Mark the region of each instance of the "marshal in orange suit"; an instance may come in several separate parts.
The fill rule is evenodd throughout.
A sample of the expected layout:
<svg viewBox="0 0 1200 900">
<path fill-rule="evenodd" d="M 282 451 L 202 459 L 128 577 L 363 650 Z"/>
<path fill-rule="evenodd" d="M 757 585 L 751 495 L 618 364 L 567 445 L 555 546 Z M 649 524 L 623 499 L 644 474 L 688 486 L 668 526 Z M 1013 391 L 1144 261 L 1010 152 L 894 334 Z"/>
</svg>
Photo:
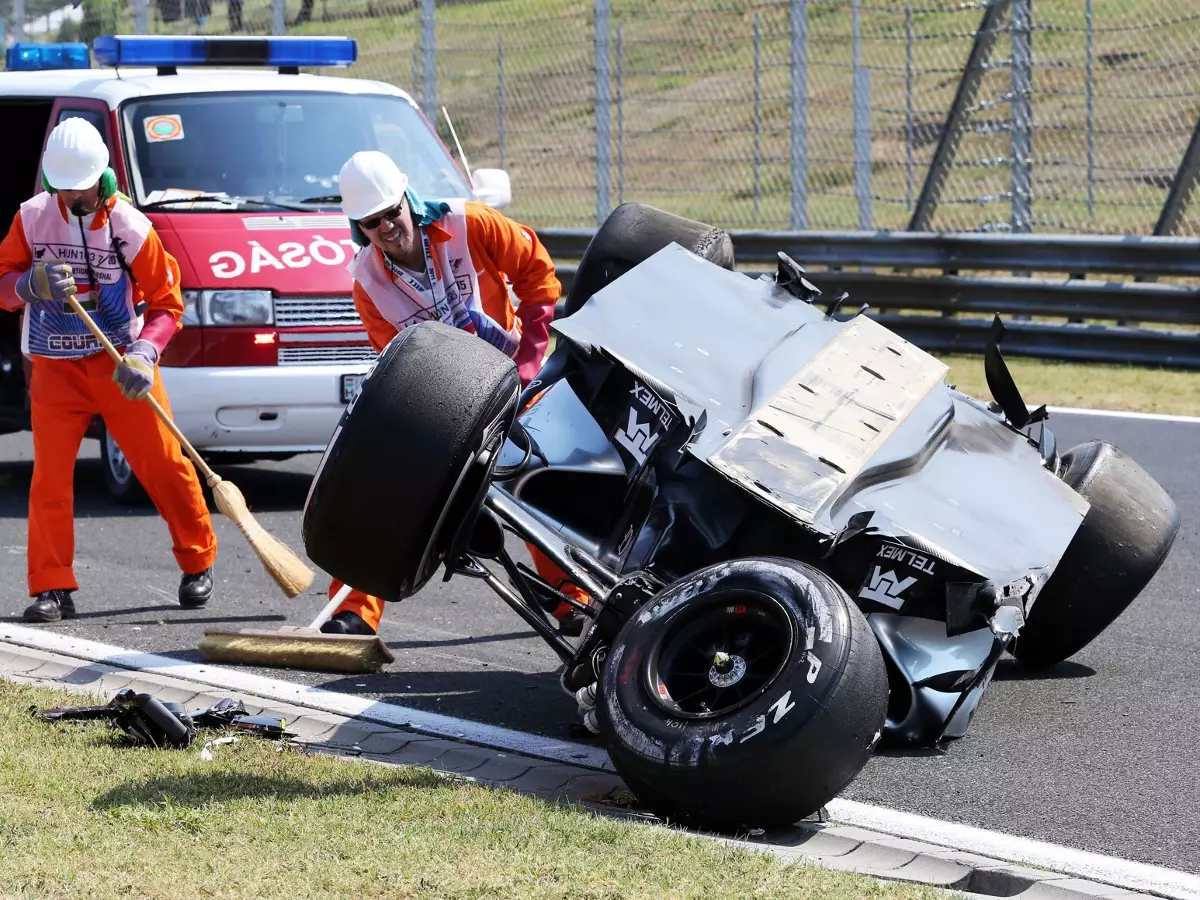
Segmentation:
<svg viewBox="0 0 1200 900">
<path fill-rule="evenodd" d="M 118 193 L 104 137 L 84 118 L 67 118 L 51 132 L 41 161 L 44 191 L 22 204 L 0 246 L 0 308 L 22 312 L 22 351 L 33 360 L 30 392 L 34 461 L 28 511 L 28 591 L 34 602 L 24 612 L 25 622 L 48 622 L 76 616 L 73 594 L 80 588 L 74 572 L 73 479 L 76 457 L 91 419 L 99 414 L 167 525 L 176 562 L 182 571 L 177 601 L 185 608 L 203 607 L 213 595 L 212 567 L 217 553 L 216 539 L 198 475 L 177 442 L 143 398 L 151 395 L 168 413 L 171 408 L 156 367 L 160 355 L 178 329 L 183 310 L 178 263 L 165 249 L 148 218 Z M 72 294 L 124 357 L 119 368 L 66 301 Z"/>
<path fill-rule="evenodd" d="M 475 334 L 513 359 L 525 387 L 539 371 L 548 342 L 549 326 L 561 289 L 551 258 L 533 231 L 476 201 L 422 202 L 409 184 L 408 178 L 389 157 L 377 150 L 355 153 L 340 172 L 343 211 L 348 215 L 355 240 L 361 247 L 352 264 L 354 302 L 372 346 L 378 353 L 407 325 L 434 317 Z M 350 592 L 321 630 L 328 633 L 375 634 L 379 628 L 384 601 L 356 590 Z M 586 604 L 588 596 L 540 551 L 528 545 L 539 575 L 571 598 Z M 580 626 L 580 613 L 564 602 L 551 612 L 563 629 Z M 343 586 L 334 578 L 329 589 L 330 598 Z M 514 312 L 512 294 L 519 303 Z"/>
</svg>

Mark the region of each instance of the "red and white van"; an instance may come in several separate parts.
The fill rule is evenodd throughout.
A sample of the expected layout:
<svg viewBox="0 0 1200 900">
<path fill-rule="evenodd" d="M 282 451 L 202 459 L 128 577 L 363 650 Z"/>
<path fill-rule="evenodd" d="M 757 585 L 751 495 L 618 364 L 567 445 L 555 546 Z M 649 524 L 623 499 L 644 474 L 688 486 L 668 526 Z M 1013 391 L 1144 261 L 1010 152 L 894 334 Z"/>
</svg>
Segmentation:
<svg viewBox="0 0 1200 900">
<path fill-rule="evenodd" d="M 322 451 L 373 355 L 351 299 L 347 266 L 355 250 L 338 198 L 337 172 L 354 151 L 379 148 L 406 170 L 414 188 L 424 198 L 471 197 L 502 208 L 511 198 L 509 178 L 503 170 L 479 169 L 467 175 L 408 93 L 380 81 L 300 74 L 300 67 L 352 64 L 358 51 L 352 38 L 102 36 L 89 51 L 86 44 L 18 44 L 8 49 L 6 71 L 0 74 L 0 112 L 6 124 L 8 165 L 0 196 L 0 220 L 5 231 L 21 202 L 41 190 L 39 158 L 50 130 L 66 117 L 83 116 L 105 133 L 120 189 L 148 216 L 181 266 L 186 310 L 183 327 L 162 357 L 161 370 L 178 426 L 201 453 L 215 461 L 246 461 Z M 28 430 L 27 363 L 20 351 L 18 315 L 0 311 L 0 433 Z M 99 420 L 89 434 L 100 440 L 107 484 L 116 497 L 133 497 L 141 490 Z"/>
</svg>

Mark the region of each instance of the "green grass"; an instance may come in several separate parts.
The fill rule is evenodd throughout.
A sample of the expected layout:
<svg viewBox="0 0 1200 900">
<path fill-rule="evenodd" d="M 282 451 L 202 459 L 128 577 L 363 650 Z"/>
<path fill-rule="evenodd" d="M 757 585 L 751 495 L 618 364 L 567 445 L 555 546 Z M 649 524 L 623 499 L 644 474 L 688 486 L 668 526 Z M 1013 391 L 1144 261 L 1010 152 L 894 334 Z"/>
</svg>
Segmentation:
<svg viewBox="0 0 1200 900">
<path fill-rule="evenodd" d="M 788 3 L 783 0 L 612 0 L 612 199 L 640 200 L 727 227 L 787 228 L 789 223 L 790 83 Z M 1034 27 L 1034 212 L 1036 229 L 1149 233 L 1200 111 L 1200 17 L 1192 0 L 1157 0 L 1149 7 L 1128 0 L 1094 0 L 1096 197 L 1088 207 L 1085 0 L 1058 0 L 1036 8 Z M 473 166 L 499 165 L 498 40 L 503 37 L 507 113 L 504 163 L 515 181 L 512 215 L 536 227 L 594 225 L 595 145 L 592 0 L 481 0 L 438 5 L 438 100 L 449 108 Z M 917 137 L 910 190 L 905 132 L 906 52 L 904 3 L 863 2 L 861 59 L 871 68 L 873 228 L 905 228 L 982 14 L 977 5 L 938 0 L 913 3 L 913 97 Z M 808 27 L 808 227 L 842 229 L 859 227 L 853 165 L 852 18 L 848 0 L 810 0 Z M 972 229 L 1009 222 L 1011 137 L 1000 127 L 1009 117 L 1011 43 L 1007 31 L 1000 34 L 959 154 L 933 225 L 940 230 Z M 288 0 L 289 33 L 348 34 L 360 41 L 360 59 L 348 74 L 393 82 L 420 97 L 419 4 L 377 0 L 317 0 L 313 23 L 291 28 L 300 2 Z M 757 14 L 760 34 L 760 129 L 757 203 L 754 158 L 753 32 Z M 617 170 L 616 28 L 621 28 L 623 167 Z M 270 32 L 270 0 L 245 0 L 247 31 Z M 227 29 L 223 4 L 217 4 L 203 31 L 217 34 Z M 1182 230 L 1196 234 L 1198 218 L 1192 213 Z M 179 32 L 181 24 L 152 27 Z"/>
<path fill-rule="evenodd" d="M 216 748 L 213 761 L 201 760 L 198 744 L 185 751 L 126 748 L 103 723 L 45 723 L 30 718 L 26 708 L 85 702 L 79 696 L 0 682 L 0 894 L 6 898 L 289 898 L 564 898 L 782 898 L 912 900 L 955 896 L 921 887 L 882 885 L 873 879 L 795 864 L 785 866 L 768 856 L 658 828 L 616 821 L 516 794 L 448 780 L 417 768 L 379 766 L 293 751 L 277 752 L 274 743 L 252 739 Z"/>
<path fill-rule="evenodd" d="M 1193 371 L 1111 364 L 1093 364 L 1010 357 L 1005 359 L 1029 408 L 1040 404 L 1185 415 L 1200 415 L 1200 374 Z M 982 357 L 961 355 L 940 356 L 952 369 L 946 379 L 966 393 L 984 399 L 993 399 L 986 385 Z"/>
</svg>

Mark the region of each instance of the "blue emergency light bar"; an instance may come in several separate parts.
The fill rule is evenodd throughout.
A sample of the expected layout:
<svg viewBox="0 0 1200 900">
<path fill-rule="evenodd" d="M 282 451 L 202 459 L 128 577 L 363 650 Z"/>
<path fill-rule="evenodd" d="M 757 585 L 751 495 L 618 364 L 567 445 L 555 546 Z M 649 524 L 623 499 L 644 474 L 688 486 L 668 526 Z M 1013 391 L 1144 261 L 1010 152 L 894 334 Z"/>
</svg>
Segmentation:
<svg viewBox="0 0 1200 900">
<path fill-rule="evenodd" d="M 96 37 L 91 48 L 97 61 L 102 66 L 149 66 L 162 67 L 193 66 L 258 66 L 283 68 L 349 66 L 357 59 L 357 40 L 348 37 L 252 36 L 216 37 L 118 35 L 104 35 Z"/>
<path fill-rule="evenodd" d="M 5 56 L 6 71 L 32 71 L 74 69 L 86 69 L 91 67 L 91 59 L 87 44 L 81 42 L 59 43 L 18 42 L 7 48 Z"/>
</svg>

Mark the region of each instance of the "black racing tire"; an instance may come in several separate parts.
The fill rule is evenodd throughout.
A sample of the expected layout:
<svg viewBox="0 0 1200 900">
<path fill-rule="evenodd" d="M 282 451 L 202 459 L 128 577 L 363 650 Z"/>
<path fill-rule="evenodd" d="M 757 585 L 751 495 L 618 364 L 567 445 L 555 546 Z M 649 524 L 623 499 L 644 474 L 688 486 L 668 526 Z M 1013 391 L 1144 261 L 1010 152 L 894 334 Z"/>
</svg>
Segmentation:
<svg viewBox="0 0 1200 900">
<path fill-rule="evenodd" d="M 701 222 L 679 216 L 644 204 L 628 203 L 619 206 L 610 214 L 588 243 L 569 288 L 562 315 L 569 316 L 581 308 L 591 296 L 620 276 L 673 242 L 723 268 L 733 270 L 735 261 L 732 240 L 726 231 Z"/>
<path fill-rule="evenodd" d="M 134 473 L 127 460 L 105 425 L 102 422 L 99 439 L 101 463 L 105 485 L 111 499 L 119 503 L 134 506 L 146 506 L 151 504 L 150 497 Z"/>
<path fill-rule="evenodd" d="M 1096 440 L 1076 446 L 1062 454 L 1062 479 L 1092 505 L 1050 578 L 1041 589 L 1010 652 L 1021 663 L 1031 668 L 1049 667 L 1069 658 L 1093 641 L 1126 610 L 1160 568 L 1174 542 L 1180 526 L 1180 512 L 1169 494 L 1135 461 L 1111 443 Z"/>
<path fill-rule="evenodd" d="M 819 810 L 853 780 L 870 759 L 886 720 L 889 686 L 882 652 L 861 611 L 829 576 L 797 561 L 773 558 L 746 558 L 707 567 L 670 585 L 630 618 L 611 645 L 602 670 L 597 711 L 598 724 L 613 764 L 641 804 L 662 819 L 689 827 L 726 832 L 787 826 Z M 747 659 L 731 651 L 727 672 L 719 672 L 716 657 L 706 673 L 710 634 L 730 649 L 744 649 Z M 707 702 L 708 715 L 697 705 Z"/>
<path fill-rule="evenodd" d="M 479 337 L 438 321 L 429 321 L 406 327 L 387 345 L 363 381 L 360 392 L 344 412 L 318 466 L 304 508 L 302 534 L 307 555 L 317 566 L 345 583 L 387 601 L 398 601 L 419 591 L 478 518 L 504 438 L 515 417 L 521 385 L 514 361 Z"/>
</svg>

